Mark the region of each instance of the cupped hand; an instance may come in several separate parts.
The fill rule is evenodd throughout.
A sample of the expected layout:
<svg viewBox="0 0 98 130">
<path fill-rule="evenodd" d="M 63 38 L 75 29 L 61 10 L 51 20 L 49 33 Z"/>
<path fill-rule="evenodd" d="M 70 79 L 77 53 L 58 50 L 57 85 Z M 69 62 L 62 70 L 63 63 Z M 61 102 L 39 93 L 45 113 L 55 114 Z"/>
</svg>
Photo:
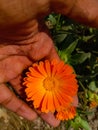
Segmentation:
<svg viewBox="0 0 98 130">
<path fill-rule="evenodd" d="M 8 81 L 19 95 L 20 93 L 20 89 L 22 88 L 21 83 L 21 75 L 24 69 L 25 69 L 31 65 L 32 63 L 43 59 L 47 59 L 51 60 L 54 58 L 58 59 L 59 61 L 59 58 L 55 50 L 55 48 L 51 39 L 46 33 L 42 32 L 38 33 L 32 38 L 30 39 L 28 44 L 23 43 L 21 44 L 13 44 L 9 42 L 3 43 L 0 44 L 0 103 L 4 106 L 12 111 L 16 112 L 19 115 L 23 117 L 29 119 L 27 120 L 32 120 L 36 118 L 37 116 L 36 112 L 33 110 L 25 103 L 14 94 L 6 85 L 6 84 Z M 51 113 L 46 114 L 42 114 L 41 112 L 40 116 L 48 123 L 53 126 L 55 126 L 59 125 L 60 120 L 59 122 Z"/>
</svg>

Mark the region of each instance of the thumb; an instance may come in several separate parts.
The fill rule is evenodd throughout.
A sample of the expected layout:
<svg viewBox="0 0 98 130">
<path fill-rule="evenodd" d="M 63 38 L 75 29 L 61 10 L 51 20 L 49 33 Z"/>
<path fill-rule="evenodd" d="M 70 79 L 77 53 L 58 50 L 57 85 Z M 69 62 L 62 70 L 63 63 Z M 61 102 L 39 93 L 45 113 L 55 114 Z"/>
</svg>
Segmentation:
<svg viewBox="0 0 98 130">
<path fill-rule="evenodd" d="M 31 49 L 27 49 L 31 51 L 28 52 L 30 59 L 32 59 L 33 61 L 37 61 L 42 59 L 46 59 L 51 60 L 55 58 L 55 59 L 60 60 L 55 48 L 54 44 L 51 38 L 47 33 L 43 32 L 40 32 L 34 36 L 35 42 L 32 44 L 30 46 Z"/>
<path fill-rule="evenodd" d="M 54 44 L 53 47 L 52 47 L 49 55 L 45 57 L 46 59 L 51 60 L 55 59 L 59 61 L 60 61 L 60 58 L 56 50 Z"/>
</svg>

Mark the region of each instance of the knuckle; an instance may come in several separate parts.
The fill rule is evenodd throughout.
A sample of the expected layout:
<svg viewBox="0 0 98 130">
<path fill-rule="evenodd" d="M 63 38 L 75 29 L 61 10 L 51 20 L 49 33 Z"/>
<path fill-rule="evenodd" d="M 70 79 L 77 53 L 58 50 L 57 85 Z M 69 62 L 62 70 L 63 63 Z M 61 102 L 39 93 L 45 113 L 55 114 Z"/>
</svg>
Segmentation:
<svg viewBox="0 0 98 130">
<path fill-rule="evenodd" d="M 10 92 L 10 91 L 6 86 L 5 84 L 0 84 L 0 104 L 5 104 L 3 105 L 10 103 L 13 98 L 14 94 Z"/>
<path fill-rule="evenodd" d="M 0 102 L 2 105 L 7 105 L 11 103 L 9 102 L 11 102 L 13 98 L 13 94 L 9 95 L 4 95 L 1 101 Z"/>
<path fill-rule="evenodd" d="M 17 106 L 15 110 L 13 111 L 18 114 L 22 112 L 22 107 L 23 109 L 24 103 L 22 102 L 18 105 L 20 106 Z"/>
</svg>

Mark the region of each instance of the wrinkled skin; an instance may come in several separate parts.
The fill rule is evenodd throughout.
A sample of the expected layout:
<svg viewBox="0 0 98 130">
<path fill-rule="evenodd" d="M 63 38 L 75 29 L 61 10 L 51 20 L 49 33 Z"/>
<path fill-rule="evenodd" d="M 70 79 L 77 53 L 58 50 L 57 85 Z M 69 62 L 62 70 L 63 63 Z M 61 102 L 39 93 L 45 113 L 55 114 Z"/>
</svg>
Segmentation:
<svg viewBox="0 0 98 130">
<path fill-rule="evenodd" d="M 60 121 L 56 119 L 55 118 L 52 113 L 45 114 L 37 112 L 36 112 L 29 107 L 22 100 L 18 99 L 12 91 L 10 91 L 6 85 L 6 82 L 9 82 L 11 84 L 18 94 L 20 94 L 21 84 L 21 75 L 24 69 L 25 69 L 33 63 L 40 60 L 45 59 L 53 60 L 51 59 L 55 58 L 58 60 L 60 60 L 56 52 L 53 42 L 48 34 L 47 28 L 45 26 L 43 21 L 44 17 L 53 11 L 57 13 L 60 13 L 65 15 L 77 21 L 88 25 L 94 27 L 98 27 L 98 0 L 42 0 L 28 0 L 30 1 L 24 0 L 15 0 L 11 1 L 7 0 L 0 0 L 0 103 L 7 108 L 28 119 L 28 120 L 32 120 L 36 118 L 38 113 L 46 122 L 55 127 L 59 125 Z M 75 98 L 73 105 L 77 106 L 77 98 Z"/>
</svg>

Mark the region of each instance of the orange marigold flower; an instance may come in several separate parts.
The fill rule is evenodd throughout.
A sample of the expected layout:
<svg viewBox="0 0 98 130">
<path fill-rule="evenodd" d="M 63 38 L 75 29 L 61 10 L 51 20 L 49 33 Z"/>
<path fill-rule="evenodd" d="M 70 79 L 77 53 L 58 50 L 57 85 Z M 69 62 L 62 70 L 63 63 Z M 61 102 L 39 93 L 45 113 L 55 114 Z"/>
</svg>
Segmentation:
<svg viewBox="0 0 98 130">
<path fill-rule="evenodd" d="M 90 108 L 92 109 L 97 107 L 98 106 L 98 102 L 94 101 L 91 101 L 90 104 Z"/>
<path fill-rule="evenodd" d="M 62 110 L 58 111 L 56 115 L 57 119 L 62 120 L 66 120 L 73 119 L 76 115 L 76 108 L 72 106 L 71 106 L 67 108 L 63 108 Z"/>
<path fill-rule="evenodd" d="M 67 111 L 74 111 L 72 107 L 72 109 L 67 109 L 70 106 L 72 106 L 74 96 L 77 95 L 78 86 L 77 83 L 76 76 L 72 67 L 67 64 L 63 64 L 65 63 L 63 61 L 59 61 L 59 62 L 55 60 L 51 61 L 45 60 L 44 62 L 42 61 L 38 62 L 40 63 L 35 63 L 30 67 L 29 68 L 29 72 L 26 73 L 27 77 L 25 78 L 24 79 L 24 83 L 23 83 L 26 87 L 25 92 L 27 96 L 27 101 L 32 101 L 33 103 L 34 108 L 36 108 L 42 112 L 46 112 L 44 113 L 50 112 L 58 112 L 58 114 L 57 117 L 61 117 L 58 115 L 62 115 L 57 111 L 61 111 L 61 107 L 66 109 L 65 113 L 66 116 Z M 70 117 L 69 119 L 75 115 L 74 112 L 70 112 Z M 64 117 L 68 119 L 68 117 L 67 116 Z M 74 114 L 72 116 L 71 113 L 72 113 Z"/>
</svg>

